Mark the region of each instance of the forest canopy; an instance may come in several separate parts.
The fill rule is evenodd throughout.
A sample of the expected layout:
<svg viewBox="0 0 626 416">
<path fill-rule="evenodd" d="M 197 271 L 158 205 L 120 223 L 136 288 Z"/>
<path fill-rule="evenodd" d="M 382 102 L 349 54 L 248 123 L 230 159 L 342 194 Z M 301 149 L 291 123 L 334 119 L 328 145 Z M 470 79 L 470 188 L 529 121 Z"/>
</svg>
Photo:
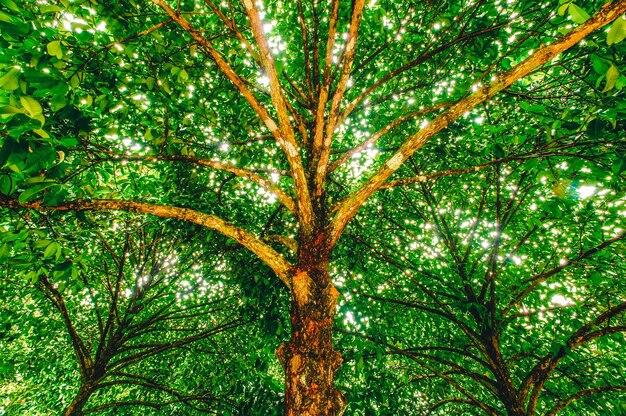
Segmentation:
<svg viewBox="0 0 626 416">
<path fill-rule="evenodd" d="M 428 0 L 261 0 L 257 1 L 169 0 L 0 0 L 0 415 L 170 414 L 271 415 L 626 415 L 626 185 L 626 41 L 626 1 Z"/>
</svg>

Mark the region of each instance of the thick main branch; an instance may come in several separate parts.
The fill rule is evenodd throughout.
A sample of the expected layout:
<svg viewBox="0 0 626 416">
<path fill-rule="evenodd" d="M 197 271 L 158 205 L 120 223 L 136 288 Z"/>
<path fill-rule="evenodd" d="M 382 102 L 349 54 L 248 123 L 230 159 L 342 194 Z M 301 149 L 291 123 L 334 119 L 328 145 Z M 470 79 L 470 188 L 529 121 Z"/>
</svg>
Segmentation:
<svg viewBox="0 0 626 416">
<path fill-rule="evenodd" d="M 15 208 L 26 208 L 55 211 L 122 211 L 154 215 L 158 217 L 182 220 L 212 229 L 236 241 L 251 251 L 272 269 L 285 284 L 290 287 L 289 277 L 291 266 L 279 253 L 252 234 L 216 216 L 196 211 L 192 209 L 136 201 L 100 199 L 67 201 L 55 206 L 44 206 L 41 201 L 31 202 L 20 204 L 18 200 L 13 198 L 0 198 L 0 207 Z"/>
</svg>

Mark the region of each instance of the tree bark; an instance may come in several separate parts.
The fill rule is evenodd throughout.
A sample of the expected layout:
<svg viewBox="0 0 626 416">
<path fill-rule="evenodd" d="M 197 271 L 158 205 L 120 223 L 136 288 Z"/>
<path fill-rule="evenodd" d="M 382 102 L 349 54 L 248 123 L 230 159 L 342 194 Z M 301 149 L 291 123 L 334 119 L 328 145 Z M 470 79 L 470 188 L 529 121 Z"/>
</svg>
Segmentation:
<svg viewBox="0 0 626 416">
<path fill-rule="evenodd" d="M 339 293 L 330 280 L 327 260 L 312 262 L 302 261 L 292 276 L 291 311 L 291 339 L 279 347 L 277 355 L 284 368 L 286 378 L 285 383 L 285 416 L 334 416 L 342 414 L 347 403 L 342 393 L 334 387 L 334 374 L 342 362 L 341 354 L 333 349 L 332 331 Z"/>
<path fill-rule="evenodd" d="M 83 410 L 94 390 L 89 386 L 82 384 L 79 390 L 70 404 L 63 413 L 64 416 L 83 416 Z"/>
</svg>

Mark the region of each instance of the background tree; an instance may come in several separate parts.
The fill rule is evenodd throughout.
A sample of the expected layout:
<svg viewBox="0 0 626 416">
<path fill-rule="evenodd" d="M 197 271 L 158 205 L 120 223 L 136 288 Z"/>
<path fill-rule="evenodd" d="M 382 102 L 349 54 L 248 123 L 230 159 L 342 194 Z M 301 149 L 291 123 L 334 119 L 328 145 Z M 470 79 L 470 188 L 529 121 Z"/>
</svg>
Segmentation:
<svg viewBox="0 0 626 416">
<path fill-rule="evenodd" d="M 411 408 L 393 411 L 426 409 L 433 415 L 464 407 L 471 413 L 522 415 L 542 414 L 553 415 L 565 409 L 575 414 L 621 414 L 626 381 L 619 370 L 621 358 L 617 352 L 625 347 L 626 289 L 623 285 L 624 218 L 609 208 L 624 203 L 624 195 L 612 190 L 615 180 L 610 175 L 597 183 L 598 170 L 602 170 L 602 156 L 587 159 L 582 151 L 571 166 L 560 157 L 547 158 L 538 165 L 547 168 L 535 177 L 529 175 L 525 163 L 499 164 L 484 172 L 472 174 L 474 188 L 447 178 L 436 183 L 424 183 L 417 190 L 395 190 L 406 202 L 402 208 L 382 209 L 380 216 L 360 226 L 385 230 L 379 237 L 366 240 L 355 234 L 363 253 L 351 268 L 356 271 L 377 269 L 349 282 L 361 315 L 348 323 L 345 333 L 370 341 L 369 351 L 355 351 L 359 360 L 376 357 L 376 349 L 384 350 L 378 359 L 393 368 L 395 380 L 406 380 L 400 387 L 408 395 L 424 392 Z M 555 173 L 572 181 L 563 192 L 548 179 Z"/>
<path fill-rule="evenodd" d="M 13 296 L 31 295 L 25 311 L 27 318 L 23 324 L 11 317 L 6 324 L 19 327 L 27 322 L 37 327 L 36 311 L 57 317 L 47 323 L 57 330 L 37 329 L 43 340 L 54 338 L 63 358 L 72 364 L 71 377 L 61 376 L 71 387 L 71 402 L 66 402 L 63 414 L 80 415 L 113 408 L 117 414 L 126 406 L 142 406 L 157 409 L 179 403 L 201 412 L 234 412 L 242 404 L 230 401 L 233 387 L 229 382 L 233 359 L 224 359 L 230 346 L 237 343 L 233 330 L 256 319 L 254 315 L 245 317 L 233 285 L 224 288 L 227 270 L 225 258 L 211 252 L 214 246 L 209 242 L 191 248 L 179 241 L 198 240 L 201 234 L 168 230 L 167 239 L 154 224 L 143 224 L 133 221 L 116 220 L 112 231 L 95 230 L 71 236 L 60 236 L 51 228 L 46 236 L 37 223 L 51 224 L 50 219 L 39 217 L 38 222 L 22 221 L 14 227 L 40 237 L 20 251 L 20 233 L 10 233 L 2 240 L 15 243 L 18 255 L 11 259 L 4 270 L 4 283 L 14 283 L 5 290 L 7 301 Z M 217 377 L 210 379 L 203 374 L 201 384 L 195 385 L 192 375 L 198 359 L 212 364 Z M 19 344 L 5 334 L 8 350 L 19 349 Z M 25 354 L 13 350 L 11 360 L 14 367 Z M 20 284 L 23 280 L 34 283 L 41 296 L 34 294 L 28 285 Z M 49 405 L 56 408 L 64 401 L 53 397 Z M 66 367 L 52 359 L 49 363 L 51 368 Z M 44 297 L 49 307 L 43 307 L 37 300 Z M 46 356 L 41 350 L 35 359 L 39 360 Z"/>
<path fill-rule="evenodd" d="M 393 185 L 419 183 L 431 178 L 482 169 L 497 162 L 548 156 L 540 152 L 562 151 L 573 145 L 564 140 L 572 131 L 621 129 L 619 98 L 624 79 L 620 74 L 619 43 L 623 38 L 626 1 L 549 4 L 470 2 L 403 3 L 387 2 L 302 2 L 234 3 L 152 1 L 152 5 L 128 1 L 111 6 L 96 3 L 24 4 L 3 0 L 3 38 L 5 70 L 0 85 L 4 90 L 2 113 L 6 125 L 1 153 L 3 207 L 66 211 L 123 210 L 188 221 L 214 230 L 240 243 L 268 265 L 291 292 L 291 339 L 277 350 L 285 372 L 286 414 L 340 414 L 346 405 L 343 395 L 333 386 L 333 375 L 342 361 L 332 344 L 332 329 L 339 293 L 330 270 L 331 254 L 348 224 L 365 204 L 372 211 L 381 204 L 377 191 Z M 478 126 L 493 123 L 513 116 L 522 123 L 520 134 L 488 135 Z M 542 133 L 559 144 L 555 150 L 529 139 Z M 529 129 L 546 116 L 557 119 L 544 131 Z M 605 142 L 596 138 L 588 142 L 588 151 L 602 151 Z M 448 153 L 445 164 L 428 164 L 430 156 Z M 472 156 L 457 170 L 458 154 Z M 416 172 L 406 167 L 408 160 L 421 166 Z M 612 23 L 607 34 L 596 31 Z"/>
</svg>

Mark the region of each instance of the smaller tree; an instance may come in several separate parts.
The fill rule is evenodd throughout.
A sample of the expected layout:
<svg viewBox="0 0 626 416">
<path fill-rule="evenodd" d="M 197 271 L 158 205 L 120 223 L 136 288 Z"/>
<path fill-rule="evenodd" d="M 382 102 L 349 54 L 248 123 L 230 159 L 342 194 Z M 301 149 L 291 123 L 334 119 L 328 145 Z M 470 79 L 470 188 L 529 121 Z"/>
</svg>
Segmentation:
<svg viewBox="0 0 626 416">
<path fill-rule="evenodd" d="M 200 386 L 187 385 L 184 372 L 194 373 L 194 366 L 185 364 L 184 358 L 214 362 L 214 369 L 222 370 L 221 345 L 230 342 L 228 332 L 253 320 L 241 318 L 235 295 L 237 289 L 225 288 L 220 270 L 225 269 L 225 258 L 215 254 L 210 243 L 192 247 L 182 243 L 198 236 L 197 232 L 168 230 L 167 240 L 155 224 L 115 219 L 110 229 L 93 230 L 72 236 L 59 236 L 50 225 L 46 234 L 32 219 L 22 219 L 22 233 L 5 233 L 3 240 L 16 243 L 5 270 L 4 281 L 12 280 L 15 284 L 7 287 L 3 294 L 9 302 L 16 302 L 34 286 L 24 287 L 24 279 L 15 283 L 15 278 L 27 277 L 52 307 L 56 322 L 61 320 L 65 345 L 70 347 L 63 359 L 73 356 L 73 365 L 78 366 L 80 376 L 70 403 L 65 405 L 64 415 L 78 415 L 133 406 L 161 409 L 168 405 L 184 405 L 199 412 L 213 412 L 237 407 L 229 397 L 228 386 L 220 393 L 218 379 Z M 55 332 L 44 329 L 43 339 L 50 338 Z M 30 259 L 30 268 L 19 264 L 20 260 Z M 42 221 L 52 224 L 46 217 L 37 217 Z M 22 240 L 28 234 L 31 238 Z"/>
<path fill-rule="evenodd" d="M 598 174 L 604 167 L 599 155 L 592 164 L 582 152 L 579 160 L 558 157 L 525 163 L 497 164 L 484 173 L 471 175 L 475 186 L 449 178 L 423 183 L 414 188 L 393 191 L 406 202 L 400 209 L 386 210 L 383 204 L 377 224 L 367 224 L 361 232 L 369 229 L 384 230 L 376 240 L 355 235 L 366 255 L 357 259 L 367 283 L 350 282 L 359 304 L 366 311 L 345 331 L 371 343 L 359 356 L 372 357 L 376 348 L 397 391 L 405 391 L 415 408 L 427 409 L 427 414 L 444 414 L 461 409 L 488 415 L 556 415 L 570 406 L 587 414 L 618 414 L 619 400 L 596 400 L 600 396 L 623 399 L 626 389 L 621 351 L 626 347 L 626 287 L 624 283 L 624 221 L 619 208 L 625 201 L 618 178 Z M 380 352 L 391 354 L 382 358 Z"/>
</svg>

